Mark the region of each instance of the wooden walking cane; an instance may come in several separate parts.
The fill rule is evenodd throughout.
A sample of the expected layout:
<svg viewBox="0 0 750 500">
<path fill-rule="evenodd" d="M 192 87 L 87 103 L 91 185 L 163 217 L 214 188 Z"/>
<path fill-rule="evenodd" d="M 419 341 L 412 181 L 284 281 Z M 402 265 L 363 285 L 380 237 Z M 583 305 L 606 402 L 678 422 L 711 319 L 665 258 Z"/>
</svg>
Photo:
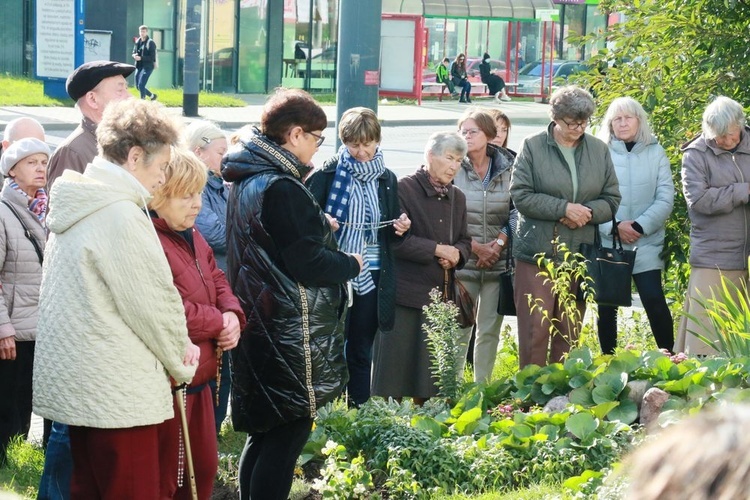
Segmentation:
<svg viewBox="0 0 750 500">
<path fill-rule="evenodd" d="M 184 396 L 185 392 L 185 386 L 181 385 L 175 392 L 175 403 L 179 408 L 185 449 L 185 453 L 187 462 L 192 498 L 194 500 L 198 500 L 198 496 L 193 462 L 188 429 L 188 425 L 185 407 L 185 400 Z"/>
</svg>

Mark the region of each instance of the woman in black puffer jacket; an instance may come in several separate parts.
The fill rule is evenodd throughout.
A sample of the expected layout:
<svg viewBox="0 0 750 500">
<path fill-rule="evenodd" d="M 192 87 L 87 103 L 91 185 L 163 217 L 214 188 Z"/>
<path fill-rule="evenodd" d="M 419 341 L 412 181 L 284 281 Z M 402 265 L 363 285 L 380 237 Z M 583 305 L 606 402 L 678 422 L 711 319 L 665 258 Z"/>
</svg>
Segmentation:
<svg viewBox="0 0 750 500">
<path fill-rule="evenodd" d="M 227 275 L 248 319 L 238 346 L 233 352 L 233 379 L 232 416 L 235 429 L 248 432 L 248 439 L 240 461 L 240 498 L 286 499 L 290 490 L 295 463 L 309 435 L 317 409 L 339 395 L 347 381 L 344 351 L 345 283 L 359 274 L 362 263 L 361 257 L 338 251 L 332 229 L 324 214 L 302 182 L 310 169 L 307 165 L 323 139 L 322 133 L 328 123 L 324 112 L 308 94 L 300 90 L 280 90 L 265 104 L 260 129 L 240 139 L 223 160 L 222 177 L 233 184 L 227 208 Z"/>
</svg>

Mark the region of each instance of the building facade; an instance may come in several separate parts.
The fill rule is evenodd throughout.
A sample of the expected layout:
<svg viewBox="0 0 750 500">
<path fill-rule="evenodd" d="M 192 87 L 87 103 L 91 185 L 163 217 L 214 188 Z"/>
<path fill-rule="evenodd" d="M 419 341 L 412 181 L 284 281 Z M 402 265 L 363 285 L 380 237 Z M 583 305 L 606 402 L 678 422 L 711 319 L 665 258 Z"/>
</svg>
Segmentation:
<svg viewBox="0 0 750 500">
<path fill-rule="evenodd" d="M 190 15 L 200 17 L 200 89 L 217 92 L 266 93 L 278 85 L 318 92 L 335 92 L 336 54 L 340 0 L 198 0 Z M 553 5 L 560 10 L 562 26 L 555 26 L 555 39 L 551 38 L 551 23 L 541 23 L 527 13 L 521 17 L 486 17 L 490 11 L 469 11 L 455 15 L 425 14 L 426 42 L 424 49 L 426 68 L 432 66 L 440 59 L 462 53 L 478 59 L 486 51 L 499 60 L 533 61 L 553 50 L 555 58 L 580 59 L 589 56 L 595 47 L 583 51 L 565 42 L 568 34 L 584 34 L 606 29 L 607 18 L 598 11 L 598 0 L 583 0 L 587 3 Z M 147 24 L 159 49 L 159 68 L 151 77 L 150 86 L 158 88 L 181 86 L 183 82 L 182 71 L 185 54 L 185 27 L 188 16 L 188 0 L 85 0 L 85 29 L 111 32 L 109 59 L 132 63 L 131 51 L 140 24 Z M 34 0 L 9 0 L 12 5 L 6 11 L 6 28 L 0 32 L 0 72 L 33 77 L 34 37 L 33 15 Z M 383 1 L 383 13 L 394 13 L 408 3 Z M 398 54 L 381 54 L 381 58 L 398 57 Z M 542 40 L 547 40 L 548 46 L 542 47 Z"/>
</svg>

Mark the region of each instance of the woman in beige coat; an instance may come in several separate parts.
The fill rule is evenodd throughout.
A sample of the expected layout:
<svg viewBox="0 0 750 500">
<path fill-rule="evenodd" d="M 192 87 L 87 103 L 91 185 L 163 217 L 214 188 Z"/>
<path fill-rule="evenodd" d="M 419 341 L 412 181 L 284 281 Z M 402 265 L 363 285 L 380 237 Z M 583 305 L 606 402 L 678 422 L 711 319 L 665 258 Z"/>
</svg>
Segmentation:
<svg viewBox="0 0 750 500">
<path fill-rule="evenodd" d="M 28 434 L 31 419 L 32 373 L 38 312 L 39 292 L 42 276 L 42 254 L 45 242 L 45 223 L 47 195 L 44 189 L 46 182 L 46 166 L 50 152 L 48 146 L 39 139 L 27 138 L 13 143 L 4 153 L 0 162 L 0 169 L 5 177 L 0 198 L 0 283 L 2 290 L 0 297 L 0 463 L 4 460 L 6 448 L 13 436 Z"/>
</svg>

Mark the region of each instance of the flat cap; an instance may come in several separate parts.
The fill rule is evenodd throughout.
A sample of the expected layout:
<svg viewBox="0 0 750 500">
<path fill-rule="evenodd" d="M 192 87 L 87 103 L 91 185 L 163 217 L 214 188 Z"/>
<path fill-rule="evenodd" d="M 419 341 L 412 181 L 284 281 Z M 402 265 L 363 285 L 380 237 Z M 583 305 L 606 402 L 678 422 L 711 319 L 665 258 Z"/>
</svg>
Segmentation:
<svg viewBox="0 0 750 500">
<path fill-rule="evenodd" d="M 3 175 L 7 176 L 10 170 L 19 162 L 25 158 L 38 153 L 42 153 L 50 157 L 50 150 L 46 143 L 36 138 L 24 138 L 13 143 L 4 151 L 0 160 L 0 169 Z"/>
<path fill-rule="evenodd" d="M 95 88 L 103 79 L 114 76 L 119 75 L 126 77 L 135 71 L 135 66 L 118 62 L 108 61 L 93 61 L 82 64 L 71 73 L 67 79 L 66 84 L 66 91 L 71 98 L 76 101 L 87 93 Z"/>
</svg>

